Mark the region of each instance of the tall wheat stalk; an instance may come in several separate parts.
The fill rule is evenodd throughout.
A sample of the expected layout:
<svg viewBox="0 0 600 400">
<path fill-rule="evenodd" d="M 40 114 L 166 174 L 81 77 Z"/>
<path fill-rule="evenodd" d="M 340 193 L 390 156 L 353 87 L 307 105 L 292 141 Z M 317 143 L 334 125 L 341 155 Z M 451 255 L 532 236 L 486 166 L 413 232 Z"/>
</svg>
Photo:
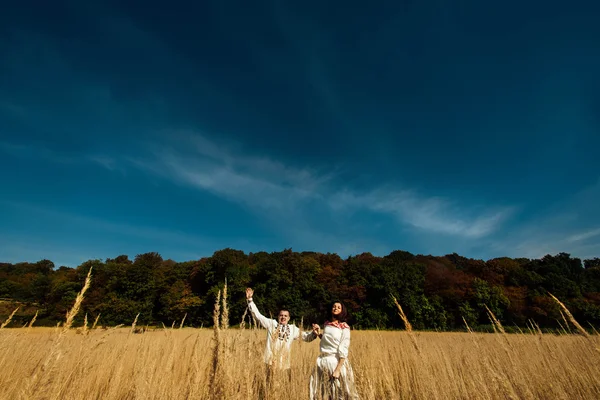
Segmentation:
<svg viewBox="0 0 600 400">
<path fill-rule="evenodd" d="M 98 314 L 98 315 L 95 319 L 93 324 L 91 328 L 91 330 L 94 330 L 96 327 L 99 320 L 101 314 Z"/>
<path fill-rule="evenodd" d="M 138 318 L 140 314 L 141 313 L 138 313 L 135 318 L 131 326 L 131 328 L 129 334 L 134 333 L 138 319 Z"/>
<path fill-rule="evenodd" d="M 562 334 L 569 334 L 561 322 L 557 319 L 555 319 L 558 324 L 560 328 L 559 332 Z"/>
<path fill-rule="evenodd" d="M 416 337 L 413 332 L 411 323 L 409 321 L 401 306 L 397 300 L 392 294 L 391 296 L 398 310 L 398 313 L 405 325 L 407 333 L 408 333 L 413 345 L 419 354 L 421 354 L 421 350 L 418 344 Z"/>
<path fill-rule="evenodd" d="M 221 329 L 225 329 L 225 330 L 229 328 L 229 316 L 227 302 L 227 280 L 225 277 L 225 285 L 224 283 L 222 302 L 223 307 L 221 315 Z"/>
<path fill-rule="evenodd" d="M 412 332 L 412 326 L 403 310 L 401 306 L 393 295 L 391 296 L 398 310 L 399 315 L 404 323 L 406 329 L 408 333 Z"/>
<path fill-rule="evenodd" d="M 36 368 L 30 378 L 26 383 L 21 393 L 21 399 L 31 399 L 37 391 L 41 391 L 49 382 L 53 377 L 52 370 L 56 367 L 56 363 L 60 357 L 61 353 L 60 348 L 63 340 L 66 334 L 73 324 L 74 317 L 78 314 L 86 292 L 89 288 L 91 284 L 91 279 L 92 267 L 90 267 L 83 286 L 81 290 L 78 294 L 72 307 L 66 314 L 66 320 L 62 330 L 59 331 L 47 357 L 43 363 Z M 61 325 L 59 321 L 57 328 Z"/>
<path fill-rule="evenodd" d="M 571 329 L 564 314 L 561 308 L 560 313 L 562 318 L 565 324 L 565 328 L 568 329 L 568 333 L 572 333 Z"/>
<path fill-rule="evenodd" d="M 2 329 L 9 325 L 11 321 L 14 316 L 20 307 L 19 305 L 9 316 L 0 326 L 0 329 Z"/>
<path fill-rule="evenodd" d="M 224 383 L 222 367 L 223 357 L 222 358 L 223 348 L 221 334 L 221 330 L 219 324 L 220 310 L 221 290 L 219 290 L 216 299 L 213 312 L 213 342 L 214 340 L 213 348 L 209 382 L 210 398 L 215 400 L 223 398 L 224 389 Z"/>
<path fill-rule="evenodd" d="M 473 333 L 472 329 L 471 329 L 463 315 L 463 317 L 462 318 L 464 323 L 466 327 L 468 332 L 471 333 Z"/>
<path fill-rule="evenodd" d="M 70 329 L 73 323 L 75 317 L 79 311 L 84 298 L 85 293 L 89 288 L 91 284 L 91 280 L 92 266 L 90 268 L 87 275 L 82 290 L 78 294 L 75 300 L 73 307 L 67 313 L 66 319 L 65 323 L 63 327 L 62 333 L 64 333 Z"/>
<path fill-rule="evenodd" d="M 548 293 L 559 305 L 563 310 L 568 317 L 569 320 L 577 329 L 583 336 L 589 338 L 590 336 L 588 332 L 579 324 L 565 305 L 553 295 L 549 292 Z"/>
<path fill-rule="evenodd" d="M 503 334 L 505 334 L 505 331 L 502 325 L 493 312 L 489 309 L 487 305 L 484 305 L 487 311 L 489 319 L 490 319 L 495 331 L 496 329 L 499 331 Z"/>
<path fill-rule="evenodd" d="M 89 332 L 88 327 L 88 323 L 87 312 L 84 317 L 84 321 L 83 330 L 84 335 L 87 335 Z"/>
<path fill-rule="evenodd" d="M 28 331 L 29 332 L 36 320 L 38 315 L 39 310 L 36 310 L 36 312 L 34 316 L 30 322 L 28 326 L 27 332 Z"/>
<path fill-rule="evenodd" d="M 241 330 L 245 329 L 245 325 L 246 325 L 245 319 L 248 313 L 248 307 L 246 307 L 242 316 L 240 324 L 240 328 Z"/>
</svg>

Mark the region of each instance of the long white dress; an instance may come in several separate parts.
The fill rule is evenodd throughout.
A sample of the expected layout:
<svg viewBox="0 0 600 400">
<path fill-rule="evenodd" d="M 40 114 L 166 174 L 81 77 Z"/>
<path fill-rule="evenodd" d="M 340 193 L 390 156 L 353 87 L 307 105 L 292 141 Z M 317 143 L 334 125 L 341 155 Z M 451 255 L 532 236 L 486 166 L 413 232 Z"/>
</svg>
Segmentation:
<svg viewBox="0 0 600 400">
<path fill-rule="evenodd" d="M 355 387 L 353 371 L 348 357 L 348 353 L 350 344 L 350 327 L 345 323 L 332 323 L 327 321 L 325 324 L 320 344 L 320 353 L 316 361 L 316 364 L 310 379 L 310 384 L 309 388 L 311 400 L 324 399 L 350 399 L 354 400 L 359 399 L 359 397 Z M 340 378 L 336 379 L 330 378 L 342 357 L 345 361 L 340 371 Z M 313 334 L 305 339 L 307 341 L 313 340 L 317 337 Z"/>
</svg>

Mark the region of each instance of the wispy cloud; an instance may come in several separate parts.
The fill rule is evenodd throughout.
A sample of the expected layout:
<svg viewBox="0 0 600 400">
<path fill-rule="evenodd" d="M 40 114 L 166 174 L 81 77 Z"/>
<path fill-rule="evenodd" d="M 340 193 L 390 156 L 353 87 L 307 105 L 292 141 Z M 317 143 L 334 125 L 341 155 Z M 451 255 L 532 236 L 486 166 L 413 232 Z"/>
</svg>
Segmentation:
<svg viewBox="0 0 600 400">
<path fill-rule="evenodd" d="M 128 159 L 133 165 L 146 171 L 183 184 L 207 191 L 231 201 L 243 204 L 255 210 L 287 210 L 291 210 L 304 200 L 319 198 L 325 183 L 331 179 L 331 175 L 320 175 L 309 169 L 293 168 L 264 157 L 249 156 L 241 152 L 236 152 L 204 136 L 178 133 L 171 133 L 169 137 L 178 137 L 174 142 L 183 143 L 182 147 L 176 148 L 151 145 L 150 150 L 151 157 L 136 157 Z"/>
<path fill-rule="evenodd" d="M 412 190 L 404 190 L 400 191 L 390 188 L 386 189 L 377 189 L 365 195 L 346 192 L 341 198 L 346 206 L 360 206 L 375 211 L 389 214 L 401 222 L 422 230 L 431 232 L 475 238 L 486 236 L 495 230 L 513 213 L 514 209 L 508 207 L 486 210 L 480 215 L 471 215 L 449 200 L 439 197 L 428 197 L 420 195 Z"/>
<path fill-rule="evenodd" d="M 575 234 L 565 239 L 569 242 L 575 242 L 584 241 L 593 237 L 600 235 L 600 228 L 596 229 L 595 229 Z"/>
<path fill-rule="evenodd" d="M 299 220 L 307 217 L 297 211 L 307 203 L 317 204 L 332 211 L 375 212 L 389 216 L 401 224 L 428 232 L 471 238 L 483 237 L 495 231 L 511 214 L 514 210 L 508 207 L 497 207 L 483 210 L 479 215 L 471 212 L 449 200 L 439 197 L 428 197 L 411 190 L 397 190 L 379 187 L 365 193 L 352 190 L 339 181 L 335 173 L 324 174 L 312 169 L 291 167 L 272 159 L 235 151 L 204 136 L 187 133 L 183 141 L 184 148 L 161 148 L 153 153 L 153 157 L 134 160 L 135 165 L 148 171 L 184 184 L 211 192 L 228 200 L 246 205 L 257 211 L 266 211 L 277 218 L 282 213 L 294 213 Z"/>
<path fill-rule="evenodd" d="M 111 171 L 113 171 L 117 169 L 117 163 L 115 159 L 111 157 L 99 155 L 94 155 L 96 156 L 89 156 L 89 160 L 98 164 L 107 169 Z"/>
<path fill-rule="evenodd" d="M 170 132 L 169 137 L 177 139 L 178 147 L 165 147 L 154 144 L 148 146 L 146 156 L 71 155 L 33 144 L 27 146 L 0 142 L 0 148 L 6 152 L 28 156 L 34 155 L 54 162 L 67 163 L 91 162 L 108 170 L 126 173 L 126 168 L 132 166 L 158 176 L 207 191 L 230 201 L 242 204 L 255 211 L 261 211 L 268 214 L 281 213 L 295 214 L 300 219 L 299 208 L 311 201 L 335 211 L 370 211 L 389 216 L 400 223 L 423 231 L 469 238 L 482 238 L 492 233 L 515 212 L 513 207 L 489 207 L 475 213 L 451 200 L 436 196 L 426 196 L 413 190 L 388 187 L 376 187 L 369 191 L 359 192 L 347 187 L 337 179 L 336 171 L 323 172 L 316 169 L 292 167 L 271 158 L 251 155 L 243 151 L 241 144 L 225 145 L 201 135 L 190 132 Z"/>
<path fill-rule="evenodd" d="M 131 155 L 79 154 L 67 157 L 69 163 L 91 163 L 110 171 L 125 173 L 132 168 L 144 171 L 152 176 L 211 193 L 228 201 L 241 205 L 267 222 L 269 227 L 281 237 L 280 242 L 302 246 L 307 250 L 319 248 L 329 251 L 371 251 L 399 246 L 409 247 L 408 242 L 418 240 L 423 251 L 434 249 L 455 251 L 457 240 L 479 240 L 494 236 L 515 212 L 515 208 L 499 206 L 474 206 L 439 196 L 429 196 L 412 189 L 400 188 L 374 182 L 370 189 L 358 190 L 346 184 L 336 170 L 323 170 L 287 164 L 273 158 L 254 154 L 240 143 L 224 143 L 193 132 L 169 131 L 165 136 L 168 140 L 159 138 L 135 148 Z M 188 246 L 201 242 L 206 243 L 206 238 L 191 238 L 188 234 L 145 227 L 139 227 L 70 215 L 70 221 L 100 229 L 152 240 L 163 240 Z M 34 153 L 50 161 L 65 162 L 65 156 L 48 148 L 36 148 L 32 145 L 16 148 L 21 155 Z M 371 215 L 387 226 L 384 234 L 372 220 Z M 407 238 L 418 234 L 419 238 Z"/>
<path fill-rule="evenodd" d="M 123 162 L 117 158 L 100 154 L 102 155 L 91 155 L 83 156 L 80 161 L 85 162 L 90 162 L 99 166 L 111 172 L 118 172 L 125 176 L 127 175 L 127 169 Z"/>
</svg>

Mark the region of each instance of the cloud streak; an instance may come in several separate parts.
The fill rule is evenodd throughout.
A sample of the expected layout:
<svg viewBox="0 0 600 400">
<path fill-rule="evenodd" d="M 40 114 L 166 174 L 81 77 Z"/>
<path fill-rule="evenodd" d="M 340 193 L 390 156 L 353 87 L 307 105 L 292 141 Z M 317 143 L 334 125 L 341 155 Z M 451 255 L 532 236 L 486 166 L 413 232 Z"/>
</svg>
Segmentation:
<svg viewBox="0 0 600 400">
<path fill-rule="evenodd" d="M 161 147 L 152 151 L 154 157 L 134 160 L 135 165 L 147 171 L 182 184 L 210 192 L 227 200 L 245 205 L 255 211 L 273 215 L 277 218 L 286 213 L 293 213 L 298 220 L 308 217 L 299 211 L 306 203 L 323 207 L 332 212 L 376 212 L 401 224 L 426 232 L 469 238 L 481 238 L 491 234 L 513 213 L 514 208 L 500 207 L 485 209 L 479 214 L 472 213 L 442 197 L 426 197 L 412 190 L 396 190 L 384 187 L 377 187 L 365 193 L 354 191 L 343 184 L 335 173 L 322 174 L 315 170 L 292 167 L 271 159 L 234 151 L 202 135 L 186 134 L 183 139 L 175 142 L 187 144 L 183 149 Z"/>
<path fill-rule="evenodd" d="M 41 157 L 53 162 L 68 163 L 90 162 L 110 171 L 117 171 L 125 174 L 128 167 L 134 167 L 151 174 L 211 193 L 232 202 L 244 205 L 253 211 L 278 218 L 282 215 L 294 215 L 297 221 L 307 217 L 299 212 L 307 203 L 323 207 L 332 212 L 372 212 L 391 218 L 400 224 L 426 232 L 468 238 L 482 238 L 495 232 L 514 212 L 514 207 L 489 207 L 477 214 L 448 199 L 437 196 L 425 196 L 409 189 L 400 190 L 386 186 L 377 187 L 365 192 L 359 192 L 345 186 L 335 171 L 324 173 L 316 169 L 293 167 L 267 157 L 251 155 L 243 151 L 239 142 L 230 147 L 193 132 L 169 132 L 170 143 L 179 143 L 179 147 L 153 143 L 146 146 L 147 152 L 145 156 L 70 155 L 57 152 L 47 147 L 16 145 L 8 143 L 0 143 L 0 149 L 15 155 Z"/>
<path fill-rule="evenodd" d="M 567 239 L 568 242 L 577 242 L 584 241 L 586 240 L 597 236 L 600 235 L 600 228 L 596 229 L 595 229 L 573 235 L 568 238 Z"/>
<path fill-rule="evenodd" d="M 513 208 L 498 208 L 494 210 L 487 210 L 481 215 L 469 215 L 463 210 L 448 200 L 440 197 L 429 197 L 421 196 L 412 190 L 396 191 L 392 189 L 377 189 L 366 195 L 361 195 L 350 193 L 345 193 L 343 198 L 347 205 L 360 206 L 378 212 L 384 213 L 395 217 L 399 222 L 407 224 L 419 229 L 436 233 L 474 238 L 483 237 L 495 231 L 513 212 Z"/>
</svg>

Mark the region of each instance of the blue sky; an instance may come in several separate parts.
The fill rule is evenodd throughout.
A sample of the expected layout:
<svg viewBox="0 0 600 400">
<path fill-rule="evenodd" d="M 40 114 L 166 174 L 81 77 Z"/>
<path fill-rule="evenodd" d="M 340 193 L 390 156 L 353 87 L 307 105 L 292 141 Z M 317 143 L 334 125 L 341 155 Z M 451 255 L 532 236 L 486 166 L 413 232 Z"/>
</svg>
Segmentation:
<svg viewBox="0 0 600 400">
<path fill-rule="evenodd" d="M 75 266 L 88 259 L 155 251 L 179 261 L 198 259 L 226 246 L 248 251 L 308 250 L 337 253 L 344 257 L 366 251 L 382 256 L 397 248 L 415 253 L 440 255 L 455 252 L 465 256 L 487 259 L 500 256 L 537 257 L 564 251 L 583 258 L 600 256 L 600 28 L 600 2 L 486 2 L 467 0 L 459 2 L 298 2 L 197 1 L 193 2 L 26 2 L 6 4 L 0 16 L 0 262 L 34 261 L 47 257 L 59 265 Z"/>
</svg>

